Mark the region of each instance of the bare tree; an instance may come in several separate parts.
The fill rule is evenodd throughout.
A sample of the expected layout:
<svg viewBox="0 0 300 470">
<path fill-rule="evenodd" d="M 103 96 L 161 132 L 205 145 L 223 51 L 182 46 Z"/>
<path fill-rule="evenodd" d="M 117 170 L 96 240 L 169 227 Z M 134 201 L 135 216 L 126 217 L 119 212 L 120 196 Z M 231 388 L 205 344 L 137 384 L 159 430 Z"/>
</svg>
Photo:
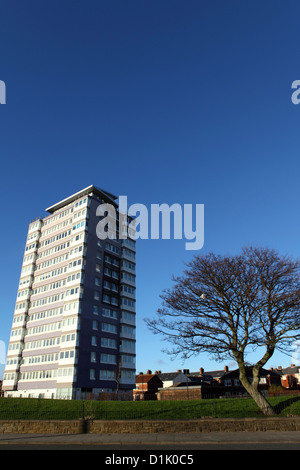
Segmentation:
<svg viewBox="0 0 300 470">
<path fill-rule="evenodd" d="M 300 263 L 270 249 L 249 247 L 243 249 L 240 255 L 226 256 L 211 254 L 194 257 L 181 277 L 174 278 L 175 287 L 165 290 L 161 296 L 163 303 L 154 319 L 146 319 L 147 326 L 154 332 L 161 335 L 173 345 L 169 353 L 186 359 L 204 351 L 218 360 L 233 358 L 238 364 L 240 381 L 246 390 L 265 414 L 275 414 L 274 410 L 260 392 L 258 387 L 260 370 L 272 356 L 276 349 L 287 353 L 291 352 L 292 343 L 300 338 Z M 255 349 L 260 358 L 253 366 L 251 380 L 246 373 L 246 359 Z"/>
<path fill-rule="evenodd" d="M 118 358 L 117 362 L 116 377 L 115 382 L 116 380 L 116 395 L 118 401 L 119 399 L 119 392 L 120 382 L 122 370 L 122 366 L 121 355 L 119 355 Z"/>
</svg>

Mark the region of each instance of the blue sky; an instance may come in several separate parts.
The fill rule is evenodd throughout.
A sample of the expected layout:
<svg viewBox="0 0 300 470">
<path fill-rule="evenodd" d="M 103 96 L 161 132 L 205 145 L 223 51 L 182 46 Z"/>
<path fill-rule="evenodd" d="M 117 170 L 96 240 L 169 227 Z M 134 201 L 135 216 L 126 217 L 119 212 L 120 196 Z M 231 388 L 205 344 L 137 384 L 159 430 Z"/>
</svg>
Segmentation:
<svg viewBox="0 0 300 470">
<path fill-rule="evenodd" d="M 1 212 L 1 279 L 0 340 L 8 343 L 28 223 L 34 218 L 45 214 L 45 208 L 92 183 L 119 195 L 127 195 L 129 204 L 140 203 L 149 206 L 154 203 L 205 204 L 205 244 L 201 252 L 236 253 L 247 244 L 269 246 L 284 254 L 299 257 L 299 190 L 300 108 L 291 102 L 292 82 L 300 78 L 299 43 L 299 2 L 270 0 L 235 1 L 211 0 L 127 0 L 93 0 L 11 1 L 1 0 L 0 7 L 0 79 L 6 82 L 8 104 L 0 106 Z M 160 304 L 160 293 L 171 284 L 172 275 L 179 275 L 195 252 L 185 251 L 185 240 L 139 240 L 137 246 L 137 370 L 175 370 L 183 368 L 212 370 L 223 367 L 205 354 L 184 363 L 179 359 L 173 361 L 160 351 L 166 344 L 147 330 L 143 319 L 154 315 Z M 291 358 L 277 354 L 269 361 L 268 366 L 289 365 Z"/>
</svg>

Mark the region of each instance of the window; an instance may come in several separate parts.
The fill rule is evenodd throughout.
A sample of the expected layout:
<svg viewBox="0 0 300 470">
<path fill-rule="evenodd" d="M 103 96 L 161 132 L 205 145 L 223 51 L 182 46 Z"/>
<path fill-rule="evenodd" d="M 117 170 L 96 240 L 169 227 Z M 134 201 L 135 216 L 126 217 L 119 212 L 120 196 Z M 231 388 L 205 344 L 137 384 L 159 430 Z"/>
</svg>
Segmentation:
<svg viewBox="0 0 300 470">
<path fill-rule="evenodd" d="M 126 325 L 121 325 L 121 333 L 135 335 L 135 327 L 130 326 Z"/>
<path fill-rule="evenodd" d="M 106 262 L 111 264 L 112 260 L 110 256 L 106 255 L 105 254 L 104 259 Z"/>
<path fill-rule="evenodd" d="M 96 376 L 95 371 L 95 369 L 90 369 L 90 380 L 95 380 Z"/>
<path fill-rule="evenodd" d="M 81 275 L 81 272 L 78 272 L 78 273 L 71 275 L 68 276 L 67 281 L 69 282 L 80 279 Z"/>
<path fill-rule="evenodd" d="M 107 363 L 116 364 L 116 355 L 108 354 L 101 354 L 100 358 L 100 362 L 103 363 Z"/>
<path fill-rule="evenodd" d="M 135 343 L 134 341 L 126 340 L 122 339 L 120 342 L 120 346 L 122 350 L 127 349 L 129 353 L 130 352 L 134 352 L 135 350 Z"/>
<path fill-rule="evenodd" d="M 135 379 L 135 371 L 127 370 L 122 370 L 121 373 L 121 378 L 126 379 Z"/>
<path fill-rule="evenodd" d="M 130 271 L 135 271 L 135 265 L 125 260 L 122 261 L 122 266 L 126 268 L 132 270 Z"/>
<path fill-rule="evenodd" d="M 97 320 L 93 320 L 92 325 L 92 329 L 94 330 L 98 330 L 98 321 Z"/>
<path fill-rule="evenodd" d="M 134 322 L 135 322 L 135 314 L 124 311 L 122 311 L 121 314 L 121 319 L 125 321 Z"/>
<path fill-rule="evenodd" d="M 118 316 L 116 311 L 112 310 L 108 308 L 103 308 L 102 311 L 102 315 L 109 318 L 117 319 Z"/>
<path fill-rule="evenodd" d="M 115 371 L 111 370 L 100 370 L 99 377 L 100 379 L 104 379 L 109 380 L 109 379 L 114 380 L 115 378 Z"/>
<path fill-rule="evenodd" d="M 114 253 L 118 254 L 119 252 L 119 248 L 109 243 L 106 243 L 105 249 L 106 249 Z"/>
<path fill-rule="evenodd" d="M 72 229 L 73 231 L 80 228 L 81 226 L 82 228 L 85 224 L 85 221 L 81 221 L 83 222 L 73 225 Z"/>
<path fill-rule="evenodd" d="M 116 334 L 117 332 L 117 326 L 113 324 L 107 323 L 102 323 L 102 331 L 104 331 Z"/>
<path fill-rule="evenodd" d="M 74 351 L 72 350 L 68 351 L 62 351 L 60 354 L 60 359 L 63 359 L 74 358 Z M 44 356 L 40 356 L 42 357 L 42 362 L 44 362 L 46 360 Z"/>
<path fill-rule="evenodd" d="M 130 365 L 134 366 L 135 362 L 135 356 L 123 355 L 121 355 L 121 361 L 122 365 Z"/>
<path fill-rule="evenodd" d="M 96 352 L 91 352 L 91 362 L 96 362 Z"/>
<path fill-rule="evenodd" d="M 82 261 L 83 260 L 79 259 L 77 260 L 76 260 L 72 262 L 69 263 L 68 267 L 71 268 L 78 266 L 80 266 L 82 262 Z"/>
<path fill-rule="evenodd" d="M 97 337 L 96 336 L 92 336 L 91 342 L 92 346 L 97 346 Z"/>
<path fill-rule="evenodd" d="M 75 335 L 74 333 L 72 334 L 63 335 L 61 338 L 61 342 L 65 342 L 74 341 L 75 339 Z M 48 344 L 44 344 L 47 346 L 48 346 Z M 49 340 L 44 340 L 47 341 Z"/>
<path fill-rule="evenodd" d="M 133 308 L 135 307 L 135 302 L 127 298 L 122 298 L 121 303 L 122 301 L 122 305 L 127 306 Z"/>
<path fill-rule="evenodd" d="M 122 285 L 121 288 L 122 292 L 126 292 L 133 295 L 135 294 L 135 288 L 130 287 L 126 285 Z"/>
<path fill-rule="evenodd" d="M 123 250 L 122 254 L 129 257 L 133 260 L 135 259 L 135 253 L 134 253 L 131 251 L 125 248 L 123 248 Z"/>
<path fill-rule="evenodd" d="M 117 347 L 117 343 L 115 339 L 107 338 L 106 337 L 102 337 L 101 340 L 101 345 L 102 347 L 113 348 L 115 349 Z"/>
</svg>

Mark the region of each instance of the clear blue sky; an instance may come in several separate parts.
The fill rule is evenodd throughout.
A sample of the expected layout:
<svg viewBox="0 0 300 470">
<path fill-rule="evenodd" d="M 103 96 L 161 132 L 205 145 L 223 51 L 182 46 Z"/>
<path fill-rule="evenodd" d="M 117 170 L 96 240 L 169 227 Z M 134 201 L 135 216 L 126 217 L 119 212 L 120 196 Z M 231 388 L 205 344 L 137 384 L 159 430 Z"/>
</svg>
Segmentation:
<svg viewBox="0 0 300 470">
<path fill-rule="evenodd" d="M 61 0 L 41 1 L 2 0 L 0 4 L 0 77 L 7 85 L 7 104 L 0 106 L 1 205 L 1 279 L 0 340 L 8 343 L 28 223 L 52 204 L 91 184 L 104 188 L 118 195 L 127 195 L 129 204 L 142 203 L 148 206 L 153 203 L 205 204 L 205 244 L 201 252 L 236 253 L 247 244 L 268 246 L 296 257 L 300 255 L 299 195 L 300 106 L 291 103 L 291 83 L 300 78 L 299 25 L 300 5 L 298 1 L 182 0 Z M 160 304 L 159 294 L 171 284 L 172 275 L 179 275 L 194 253 L 185 250 L 183 240 L 139 240 L 137 246 L 137 370 L 156 369 L 167 371 L 183 368 L 211 370 L 222 367 L 205 354 L 184 364 L 179 360 L 173 361 L 160 350 L 166 345 L 146 329 L 143 318 L 154 315 Z M 277 355 L 267 365 L 290 365 L 291 358 Z"/>
</svg>

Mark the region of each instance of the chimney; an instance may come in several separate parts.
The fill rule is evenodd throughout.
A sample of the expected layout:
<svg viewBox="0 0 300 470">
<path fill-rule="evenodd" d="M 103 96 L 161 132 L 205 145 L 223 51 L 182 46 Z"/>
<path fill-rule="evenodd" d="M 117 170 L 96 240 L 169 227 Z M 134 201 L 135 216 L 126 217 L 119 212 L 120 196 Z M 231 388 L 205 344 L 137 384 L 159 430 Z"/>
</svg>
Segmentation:
<svg viewBox="0 0 300 470">
<path fill-rule="evenodd" d="M 189 374 L 190 373 L 189 369 L 183 369 L 183 374 Z"/>
<path fill-rule="evenodd" d="M 204 372 L 204 368 L 201 367 L 200 370 L 200 374 L 203 374 Z"/>
<path fill-rule="evenodd" d="M 290 367 L 295 367 L 295 364 L 291 364 Z"/>
<path fill-rule="evenodd" d="M 143 375 L 143 372 L 139 372 L 139 375 Z"/>
<path fill-rule="evenodd" d="M 228 372 L 229 369 L 227 365 L 224 367 L 224 371 L 227 372 Z"/>
<path fill-rule="evenodd" d="M 277 370 L 278 368 L 278 370 L 282 370 L 282 366 L 278 366 Z"/>
<path fill-rule="evenodd" d="M 152 371 L 151 370 L 147 370 L 147 374 L 152 374 Z"/>
</svg>

